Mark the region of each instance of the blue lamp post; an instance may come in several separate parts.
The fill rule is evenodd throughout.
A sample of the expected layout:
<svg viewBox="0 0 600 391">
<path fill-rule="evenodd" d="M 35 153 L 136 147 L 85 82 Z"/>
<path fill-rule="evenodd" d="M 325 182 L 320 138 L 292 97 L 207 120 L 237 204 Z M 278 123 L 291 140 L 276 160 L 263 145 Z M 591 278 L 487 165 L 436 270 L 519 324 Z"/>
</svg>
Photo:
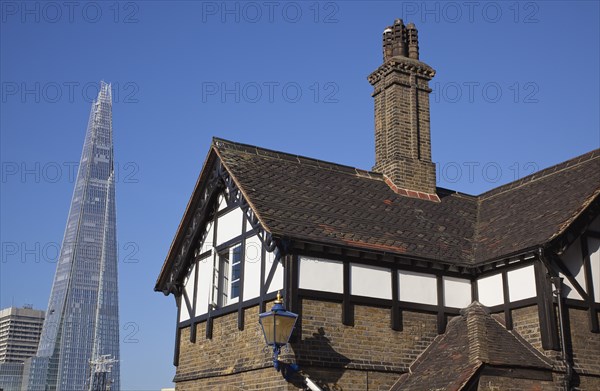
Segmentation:
<svg viewBox="0 0 600 391">
<path fill-rule="evenodd" d="M 267 345 L 273 347 L 273 363 L 276 370 L 280 371 L 280 365 L 278 358 L 282 347 L 288 343 L 298 317 L 295 313 L 285 310 L 280 292 L 278 292 L 277 298 L 271 310 L 271 311 L 259 314 L 259 320 Z"/>
</svg>

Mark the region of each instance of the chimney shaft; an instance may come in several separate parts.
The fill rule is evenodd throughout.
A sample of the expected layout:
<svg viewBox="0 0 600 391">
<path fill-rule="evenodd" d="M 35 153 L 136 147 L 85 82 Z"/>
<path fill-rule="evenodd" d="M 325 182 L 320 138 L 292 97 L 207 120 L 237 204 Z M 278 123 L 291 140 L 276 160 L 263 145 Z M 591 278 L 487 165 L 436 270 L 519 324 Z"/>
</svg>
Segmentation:
<svg viewBox="0 0 600 391">
<path fill-rule="evenodd" d="M 429 94 L 431 90 L 428 83 L 436 73 L 433 69 L 419 60 L 418 32 L 414 24 L 409 23 L 406 27 L 401 19 L 397 19 L 392 26 L 388 26 L 383 32 L 383 51 L 384 63 L 367 78 L 374 88 L 373 96 L 375 105 L 375 135 L 376 155 L 374 171 L 383 173 L 396 188 L 431 194 L 436 192 L 435 166 L 431 159 L 430 122 Z"/>
</svg>

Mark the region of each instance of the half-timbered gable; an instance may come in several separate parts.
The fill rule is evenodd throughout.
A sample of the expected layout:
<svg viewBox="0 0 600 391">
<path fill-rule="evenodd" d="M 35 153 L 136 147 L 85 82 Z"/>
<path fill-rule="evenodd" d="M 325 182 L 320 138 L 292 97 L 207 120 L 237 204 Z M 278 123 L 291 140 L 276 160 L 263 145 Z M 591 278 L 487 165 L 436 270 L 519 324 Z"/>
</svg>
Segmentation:
<svg viewBox="0 0 600 391">
<path fill-rule="evenodd" d="M 179 230 L 187 223 L 184 233 L 174 241 L 169 258 L 157 283 L 163 293 L 176 295 L 178 310 L 177 330 L 188 327 L 194 330 L 197 323 L 208 322 L 205 338 L 210 338 L 212 318 L 234 312 L 238 314 L 238 327 L 241 331 L 244 326 L 243 309 L 272 299 L 277 291 L 283 289 L 283 267 L 280 261 L 280 251 L 275 244 L 270 233 L 263 228 L 257 216 L 219 157 L 216 146 L 210 152 Z M 192 331 L 190 340 L 195 340 L 196 336 Z"/>
<path fill-rule="evenodd" d="M 323 389 L 363 390 L 368 389 L 450 389 L 457 390 L 514 389 L 519 383 L 545 390 L 560 386 L 590 390 L 600 389 L 600 368 L 597 357 L 600 350 L 600 149 L 476 196 L 436 187 L 430 147 L 428 83 L 436 72 L 420 60 L 416 27 L 398 20 L 383 32 L 384 64 L 368 77 L 374 88 L 376 156 L 373 172 L 216 138 L 213 142 L 154 289 L 175 297 L 178 311 L 174 360 L 178 390 L 225 389 L 295 390 L 303 387 L 302 378 L 308 376 Z M 297 376 L 284 378 L 274 370 L 258 325 L 258 317 L 275 298 L 277 290 L 283 294 L 285 308 L 300 315 L 288 348 L 279 359 L 300 366 Z"/>
</svg>

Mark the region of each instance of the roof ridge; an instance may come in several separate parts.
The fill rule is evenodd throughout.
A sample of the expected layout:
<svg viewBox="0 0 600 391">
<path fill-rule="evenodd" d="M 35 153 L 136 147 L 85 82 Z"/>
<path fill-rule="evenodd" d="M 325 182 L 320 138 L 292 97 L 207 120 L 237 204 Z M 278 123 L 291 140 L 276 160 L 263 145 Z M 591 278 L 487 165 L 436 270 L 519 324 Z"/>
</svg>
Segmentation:
<svg viewBox="0 0 600 391">
<path fill-rule="evenodd" d="M 317 163 L 312 165 L 320 168 L 343 173 L 380 180 L 384 180 L 383 174 L 376 172 L 320 159 L 305 156 L 256 146 L 255 145 L 240 143 L 216 137 L 213 137 L 213 145 L 218 149 L 223 147 L 235 149 L 242 152 L 254 154 L 258 156 L 263 156 L 270 157 L 282 160 L 295 161 L 299 163 Z"/>
<path fill-rule="evenodd" d="M 495 188 L 476 196 L 481 200 L 487 200 L 503 193 L 516 189 L 566 170 L 571 169 L 600 157 L 600 148 L 599 148 L 560 163 L 556 164 L 517 180 Z"/>
<path fill-rule="evenodd" d="M 471 360 L 480 361 L 486 364 L 494 365 L 492 352 L 494 341 L 489 339 L 489 333 L 492 327 L 499 328 L 500 332 L 504 333 L 512 338 L 526 351 L 531 354 L 547 367 L 553 367 L 548 358 L 536 349 L 515 331 L 507 329 L 505 325 L 494 316 L 490 314 L 489 308 L 483 305 L 477 301 L 473 301 L 470 305 L 460 311 L 461 316 L 466 317 L 470 349 L 469 356 Z M 535 367 L 539 368 L 539 364 L 530 363 L 529 367 Z"/>
<path fill-rule="evenodd" d="M 476 260 L 477 256 L 476 256 L 481 232 L 480 221 L 481 221 L 481 217 L 482 201 L 480 197 L 476 197 L 476 208 L 474 224 L 473 230 L 472 251 L 471 255 L 472 257 L 472 261 Z"/>
<path fill-rule="evenodd" d="M 522 346 L 535 356 L 541 361 L 551 367 L 553 366 L 551 360 L 535 348 L 532 344 L 527 341 L 518 333 L 514 329 L 510 330 L 507 330 Z M 499 323 L 497 319 L 493 320 Z"/>
<path fill-rule="evenodd" d="M 485 322 L 487 316 L 489 316 L 489 310 L 477 301 L 473 301 L 469 306 L 461 310 L 460 315 L 464 318 L 467 330 L 468 354 L 469 362 L 475 363 L 477 362 L 488 363 L 490 353 L 486 338 L 487 336 L 487 328 Z"/>
<path fill-rule="evenodd" d="M 522 337 L 519 333 L 514 330 L 514 328 L 510 330 L 506 328 L 506 325 L 502 323 L 499 319 L 494 316 L 491 316 L 492 321 L 497 323 L 501 327 L 509 333 L 519 344 L 536 357 L 545 364 L 552 368 L 552 361 L 541 352 L 537 350 L 534 346 Z"/>
</svg>

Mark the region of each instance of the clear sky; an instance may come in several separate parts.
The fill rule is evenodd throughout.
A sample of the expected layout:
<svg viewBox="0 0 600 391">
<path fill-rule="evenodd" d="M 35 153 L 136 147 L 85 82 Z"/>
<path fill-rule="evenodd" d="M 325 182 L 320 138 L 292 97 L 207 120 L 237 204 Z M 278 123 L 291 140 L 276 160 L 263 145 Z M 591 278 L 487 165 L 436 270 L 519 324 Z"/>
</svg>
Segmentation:
<svg viewBox="0 0 600 391">
<path fill-rule="evenodd" d="M 599 82 L 600 14 L 598 1 L 424 2 L 420 1 L 242 2 L 141 1 L 121 2 L 1 2 L 0 46 L 1 112 L 1 220 L 0 307 L 27 304 L 46 310 L 59 245 L 63 234 L 91 103 L 101 79 L 113 83 L 113 126 L 118 175 L 117 195 L 120 289 L 122 390 L 157 390 L 171 385 L 175 318 L 174 298 L 153 292 L 154 283 L 214 136 L 368 169 L 374 164 L 373 104 L 367 76 L 382 63 L 381 32 L 396 18 L 414 22 L 419 30 L 421 59 L 438 71 L 432 82 L 431 108 L 433 159 L 438 165 L 438 185 L 474 195 L 599 147 Z"/>
</svg>

